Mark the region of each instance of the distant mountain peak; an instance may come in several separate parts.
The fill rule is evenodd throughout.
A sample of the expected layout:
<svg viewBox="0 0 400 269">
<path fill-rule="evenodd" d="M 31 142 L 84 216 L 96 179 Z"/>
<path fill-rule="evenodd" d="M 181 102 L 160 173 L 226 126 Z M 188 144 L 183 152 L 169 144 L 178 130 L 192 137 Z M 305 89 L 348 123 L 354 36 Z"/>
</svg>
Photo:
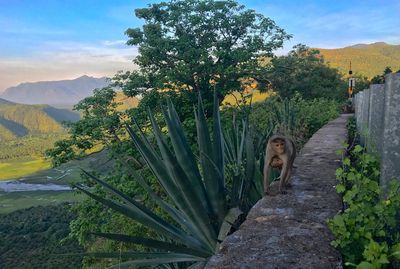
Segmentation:
<svg viewBox="0 0 400 269">
<path fill-rule="evenodd" d="M 97 88 L 101 88 L 109 86 L 110 82 L 106 77 L 97 78 L 86 75 L 73 79 L 67 80 L 30 82 L 22 83 L 16 86 L 8 88 L 2 93 L 0 93 L 0 98 L 2 98 L 13 102 L 25 104 L 39 104 L 62 105 L 72 105 L 77 103 L 81 100 L 93 94 L 93 90 Z"/>
<path fill-rule="evenodd" d="M 378 46 L 390 46 L 392 45 L 385 43 L 387 42 L 375 42 L 373 43 L 368 44 L 362 43 L 361 43 L 353 45 L 346 47 L 344 48 L 364 48 Z"/>
<path fill-rule="evenodd" d="M 15 104 L 13 102 L 0 98 L 0 104 Z"/>
</svg>

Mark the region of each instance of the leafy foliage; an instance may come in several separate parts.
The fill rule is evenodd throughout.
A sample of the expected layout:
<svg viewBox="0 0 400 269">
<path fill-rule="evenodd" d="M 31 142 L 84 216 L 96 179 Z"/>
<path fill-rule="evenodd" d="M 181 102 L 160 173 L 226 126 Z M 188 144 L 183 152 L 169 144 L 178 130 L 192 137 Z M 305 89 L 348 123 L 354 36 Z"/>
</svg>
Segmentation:
<svg viewBox="0 0 400 269">
<path fill-rule="evenodd" d="M 394 179 L 390 184 L 388 195 L 383 196 L 382 190 L 379 186 L 379 162 L 371 155 L 367 154 L 361 146 L 357 145 L 354 148 L 350 156 L 343 159 L 343 167 L 337 169 L 336 174 L 339 183 L 336 187 L 337 192 L 342 194 L 345 207 L 344 211 L 329 221 L 329 227 L 337 238 L 331 244 L 341 251 L 348 266 L 354 266 L 359 269 L 366 268 L 398 268 L 400 258 L 400 183 Z"/>
<path fill-rule="evenodd" d="M 337 99 L 342 100 L 346 98 L 347 86 L 336 69 L 331 68 L 324 63 L 324 58 L 320 55 L 318 50 L 308 48 L 307 46 L 299 44 L 292 49 L 287 56 L 281 56 L 272 58 L 270 64 L 270 69 L 268 73 L 270 78 L 270 87 L 279 93 L 282 98 L 291 98 L 298 92 L 306 99 L 322 98 Z"/>
<path fill-rule="evenodd" d="M 73 269 L 80 268 L 81 264 L 82 258 L 78 256 L 63 256 L 64 253 L 78 252 L 82 251 L 76 240 L 69 240 L 61 242 L 68 234 L 68 227 L 69 223 L 74 216 L 69 210 L 70 206 L 64 204 L 59 206 L 36 207 L 17 211 L 12 213 L 0 215 L 0 267 L 5 268 L 48 269 L 69 268 Z"/>
<path fill-rule="evenodd" d="M 117 74 L 114 78 L 115 84 L 122 87 L 125 93 L 131 97 L 140 94 L 144 95 L 150 91 L 158 91 L 162 93 L 168 91 L 179 92 L 179 103 L 195 103 L 197 93 L 201 93 L 205 105 L 207 117 L 211 115 L 214 87 L 217 91 L 220 104 L 225 95 L 233 91 L 241 90 L 240 78 L 251 78 L 260 82 L 260 88 L 266 83 L 265 68 L 259 63 L 258 58 L 265 56 L 272 56 L 272 51 L 281 47 L 284 41 L 291 37 L 286 32 L 275 24 L 273 20 L 244 7 L 233 0 L 218 1 L 210 0 L 182 0 L 152 4 L 148 8 L 136 9 L 135 15 L 146 22 L 142 28 L 129 29 L 125 32 L 129 36 L 128 44 L 139 46 L 139 56 L 133 61 L 139 66 L 139 70 Z M 181 121 L 185 121 L 184 114 Z"/>
<path fill-rule="evenodd" d="M 299 94 L 290 99 L 283 99 L 278 96 L 269 98 L 265 102 L 254 104 L 249 117 L 251 126 L 254 126 L 256 133 L 264 133 L 269 131 L 273 133 L 280 133 L 288 136 L 292 138 L 298 148 L 301 148 L 304 143 L 319 129 L 330 120 L 336 118 L 339 114 L 339 103 L 333 100 L 324 99 L 324 98 L 309 100 L 302 98 Z"/>
<path fill-rule="evenodd" d="M 382 74 L 381 75 L 377 75 L 372 78 L 371 81 L 372 84 L 384 84 L 385 82 L 385 75 L 389 74 L 393 72 L 391 68 L 387 66 L 386 66 Z"/>
<path fill-rule="evenodd" d="M 123 122 L 123 118 L 126 114 L 117 110 L 118 102 L 113 101 L 117 93 L 112 88 L 95 89 L 94 95 L 81 100 L 74 108 L 82 113 L 81 120 L 68 124 L 70 137 L 57 141 L 52 149 L 46 151 L 46 155 L 52 158 L 53 165 L 57 166 L 70 160 L 84 156 L 88 150 L 92 150 L 97 147 L 100 149 L 104 146 L 113 147 L 121 140 L 119 136 L 124 134 L 122 126 Z"/>
</svg>

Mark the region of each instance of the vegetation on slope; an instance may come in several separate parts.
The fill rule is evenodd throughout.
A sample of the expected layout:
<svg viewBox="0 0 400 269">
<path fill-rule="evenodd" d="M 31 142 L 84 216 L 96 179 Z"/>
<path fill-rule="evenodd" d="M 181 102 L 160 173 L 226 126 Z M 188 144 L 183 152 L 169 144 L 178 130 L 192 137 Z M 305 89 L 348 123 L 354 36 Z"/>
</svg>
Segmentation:
<svg viewBox="0 0 400 269">
<path fill-rule="evenodd" d="M 74 215 L 69 211 L 70 206 L 65 204 L 58 206 L 36 207 L 22 210 L 7 214 L 0 214 L 0 268 L 39 269 L 57 269 L 61 268 L 68 269 L 75 269 L 81 267 L 81 256 L 66 256 L 60 254 L 82 252 L 83 250 L 75 240 L 60 241 L 69 235 L 69 222 L 73 219 Z"/>
<path fill-rule="evenodd" d="M 63 133 L 65 130 L 61 123 L 64 121 L 76 121 L 80 118 L 78 114 L 67 110 L 56 109 L 47 105 L 27 105 L 8 102 L 0 104 L 0 126 L 12 133 L 14 137 L 21 137 L 29 134 L 32 135 L 54 133 Z M 0 134 L 0 139 L 4 140 L 6 135 Z"/>
<path fill-rule="evenodd" d="M 366 76 L 370 79 L 375 76 L 380 74 L 387 66 L 391 67 L 394 71 L 400 70 L 400 45 L 391 45 L 381 42 L 370 44 L 361 44 L 343 48 L 335 49 L 318 49 L 331 67 L 338 68 L 341 73 L 347 75 L 348 73 L 350 61 L 351 61 L 353 73 L 354 72 L 361 75 Z"/>
</svg>

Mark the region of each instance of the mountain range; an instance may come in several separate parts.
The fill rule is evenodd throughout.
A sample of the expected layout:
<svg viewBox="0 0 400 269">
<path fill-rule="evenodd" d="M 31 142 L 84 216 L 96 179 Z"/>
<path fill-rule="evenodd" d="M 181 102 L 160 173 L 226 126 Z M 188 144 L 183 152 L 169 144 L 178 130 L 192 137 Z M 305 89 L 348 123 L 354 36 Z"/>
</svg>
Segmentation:
<svg viewBox="0 0 400 269">
<path fill-rule="evenodd" d="M 102 88 L 108 86 L 110 83 L 105 77 L 101 78 L 95 78 L 84 75 L 78 78 L 70 80 L 50 81 L 33 82 L 23 83 L 13 87 L 7 88 L 4 92 L 0 94 L 0 98 L 17 103 L 30 104 L 68 105 L 72 105 L 77 103 L 84 98 L 90 96 L 95 88 Z"/>
<path fill-rule="evenodd" d="M 65 109 L 58 109 L 48 105 L 35 105 L 19 104 L 5 100 L 0 98 L 0 141 L 12 139 L 29 135 L 33 135 L 55 133 L 65 133 L 65 130 L 62 125 L 62 121 L 75 121 L 79 120 L 79 114 Z"/>
<path fill-rule="evenodd" d="M 320 54 L 324 56 L 325 60 L 331 67 L 338 68 L 341 73 L 348 74 L 350 63 L 354 74 L 359 74 L 368 77 L 369 79 L 377 75 L 382 74 L 385 67 L 389 66 L 395 72 L 400 69 L 400 45 L 392 45 L 382 42 L 377 42 L 370 44 L 358 44 L 347 47 L 335 49 L 326 49 L 318 48 Z"/>
</svg>

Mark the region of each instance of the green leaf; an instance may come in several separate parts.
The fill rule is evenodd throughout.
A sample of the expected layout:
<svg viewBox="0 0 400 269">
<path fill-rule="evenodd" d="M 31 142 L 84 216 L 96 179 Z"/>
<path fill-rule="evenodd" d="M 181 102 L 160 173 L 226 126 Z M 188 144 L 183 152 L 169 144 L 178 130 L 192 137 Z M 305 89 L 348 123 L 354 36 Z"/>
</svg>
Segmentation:
<svg viewBox="0 0 400 269">
<path fill-rule="evenodd" d="M 158 145 L 162 154 L 164 162 L 169 174 L 174 181 L 186 203 L 186 208 L 183 209 L 190 218 L 192 222 L 197 224 L 197 226 L 209 243 L 210 248 L 216 244 L 216 233 L 212 224 L 209 220 L 209 214 L 210 216 L 209 208 L 205 202 L 206 198 L 204 196 L 200 198 L 201 192 L 196 191 L 196 180 L 193 181 L 184 171 L 180 163 L 167 146 L 165 141 L 161 138 L 161 134 L 158 129 L 159 128 L 152 119 L 154 133 L 157 139 Z M 166 114 L 164 114 L 170 131 L 176 128 Z M 176 152 L 176 156 L 182 153 L 180 152 Z"/>
<path fill-rule="evenodd" d="M 206 258 L 212 253 L 189 248 L 184 245 L 178 245 L 173 243 L 156 240 L 142 237 L 125 235 L 124 234 L 104 233 L 92 233 L 93 235 L 117 241 L 130 243 L 142 245 L 151 248 L 167 251 L 178 253 L 183 253 L 187 254 Z"/>
<path fill-rule="evenodd" d="M 207 263 L 208 262 L 197 262 L 193 264 L 186 269 L 203 269 Z"/>
<path fill-rule="evenodd" d="M 190 234 L 197 235 L 199 232 L 199 230 L 194 223 L 181 212 L 171 205 L 160 198 L 148 185 L 140 174 L 133 169 L 129 169 L 129 173 L 133 175 L 134 177 L 138 182 L 146 191 L 155 202 L 163 209 L 178 223 L 184 227 L 185 227 L 192 233 Z M 198 239 L 201 240 L 201 238 Z"/>
<path fill-rule="evenodd" d="M 223 241 L 229 232 L 231 230 L 232 226 L 240 215 L 244 213 L 237 207 L 230 209 L 225 217 L 220 229 L 219 233 L 218 238 L 219 241 Z"/>
<path fill-rule="evenodd" d="M 343 165 L 350 166 L 351 164 L 350 159 L 349 158 L 345 158 L 343 161 Z"/>
<path fill-rule="evenodd" d="M 164 117 L 166 121 L 168 128 L 169 136 L 171 140 L 177 160 L 187 176 L 191 181 L 193 185 L 193 189 L 197 194 L 207 212 L 211 214 L 212 210 L 209 204 L 209 199 L 203 184 L 199 169 L 198 168 L 196 160 L 182 128 L 179 118 L 172 103 L 170 99 L 167 99 L 168 108 L 168 112 L 163 109 Z M 162 136 L 150 110 L 149 113 L 150 118 L 153 128 L 153 132 L 157 132 L 157 137 L 162 137 Z M 166 142 L 163 143 L 166 145 Z"/>
<path fill-rule="evenodd" d="M 189 183 L 186 176 L 182 172 L 177 162 L 167 158 L 165 165 L 162 159 L 158 157 L 156 153 L 152 148 L 145 135 L 142 132 L 140 139 L 133 130 L 128 125 L 127 127 L 128 132 L 135 144 L 163 187 L 164 187 L 169 196 L 180 210 L 182 212 L 201 230 L 201 234 L 197 234 L 197 236 L 203 235 L 207 236 L 207 240 L 210 250 L 215 243 L 211 243 L 214 237 L 215 241 L 216 235 L 212 235 L 213 231 L 208 221 L 208 217 L 204 208 L 200 209 L 202 204 L 202 203 L 198 201 L 198 196 L 191 196 L 193 192 L 190 187 L 191 187 L 190 182 Z M 163 145 L 164 154 L 168 157 L 173 159 L 173 157 L 166 147 Z M 169 175 L 174 174 L 174 179 Z M 178 186 L 176 180 L 178 180 L 180 185 Z M 171 166 L 168 168 L 165 166 L 167 165 Z M 198 207 L 195 210 L 194 207 Z"/>
<path fill-rule="evenodd" d="M 187 235 L 181 230 L 174 226 L 168 223 L 156 215 L 152 213 L 153 214 L 148 214 L 135 206 L 122 204 L 108 199 L 103 198 L 88 191 L 79 186 L 73 185 L 78 189 L 87 195 L 104 205 L 124 215 L 137 221 L 142 224 L 159 232 L 186 245 L 189 245 L 195 248 L 199 246 L 195 239 Z"/>
<path fill-rule="evenodd" d="M 204 109 L 200 95 L 198 97 L 198 104 L 197 113 L 195 114 L 197 131 L 199 149 L 200 153 L 200 160 L 202 172 L 206 189 L 210 199 L 214 214 L 218 217 L 218 227 L 219 227 L 225 215 L 226 210 L 225 201 L 225 193 L 224 189 L 221 185 L 223 175 L 223 171 L 219 171 L 218 164 L 212 162 L 216 159 L 213 155 L 212 143 L 209 132 L 208 127 L 204 113 Z"/>
<path fill-rule="evenodd" d="M 400 260 L 400 243 L 398 243 L 396 244 L 391 247 L 392 253 L 391 252 L 390 256 L 394 256 L 396 259 Z"/>
<path fill-rule="evenodd" d="M 363 147 L 359 145 L 356 145 L 354 148 L 353 152 L 358 153 L 362 152 L 363 151 Z"/>
<path fill-rule="evenodd" d="M 337 184 L 339 185 L 335 185 L 337 186 L 335 187 L 337 192 L 340 193 L 342 193 L 346 191 L 346 189 L 344 185 L 340 184 Z"/>
<path fill-rule="evenodd" d="M 362 262 L 358 265 L 357 265 L 356 269 L 375 269 L 375 268 L 371 263 L 363 261 L 364 262 Z"/>
<path fill-rule="evenodd" d="M 113 266 L 109 267 L 109 269 L 126 268 L 132 268 L 132 266 L 140 266 L 138 267 L 147 266 L 153 266 L 163 264 L 171 263 L 188 262 L 193 262 L 202 261 L 205 259 L 200 259 L 196 257 L 182 256 L 181 256 L 177 254 L 175 256 L 171 255 L 168 257 L 163 258 L 163 257 L 152 259 L 137 260 L 124 262 L 117 264 Z"/>
</svg>

